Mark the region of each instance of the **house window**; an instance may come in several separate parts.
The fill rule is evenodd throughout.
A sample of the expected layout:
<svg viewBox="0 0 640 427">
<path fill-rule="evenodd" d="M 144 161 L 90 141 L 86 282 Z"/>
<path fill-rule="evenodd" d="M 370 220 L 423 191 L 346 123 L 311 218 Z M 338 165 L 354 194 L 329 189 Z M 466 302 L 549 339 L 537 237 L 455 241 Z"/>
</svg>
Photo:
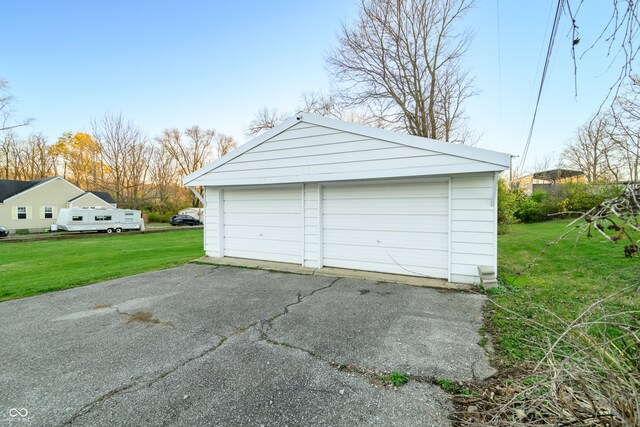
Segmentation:
<svg viewBox="0 0 640 427">
<path fill-rule="evenodd" d="M 27 207 L 25 206 L 18 206 L 17 209 L 17 218 L 20 219 L 27 219 Z"/>
<path fill-rule="evenodd" d="M 72 216 L 72 221 L 81 221 L 83 220 L 83 216 Z"/>
<path fill-rule="evenodd" d="M 97 215 L 96 217 L 95 215 L 95 220 L 98 221 L 110 221 L 112 220 L 112 216 L 110 215 Z"/>
<path fill-rule="evenodd" d="M 44 218 L 47 219 L 52 219 L 53 217 L 53 207 L 44 207 Z"/>
</svg>

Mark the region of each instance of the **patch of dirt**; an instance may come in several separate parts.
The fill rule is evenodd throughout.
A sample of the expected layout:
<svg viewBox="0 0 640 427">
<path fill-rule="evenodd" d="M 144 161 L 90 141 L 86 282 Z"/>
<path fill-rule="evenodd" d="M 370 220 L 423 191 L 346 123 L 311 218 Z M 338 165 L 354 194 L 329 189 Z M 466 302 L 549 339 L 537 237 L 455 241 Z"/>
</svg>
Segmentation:
<svg viewBox="0 0 640 427">
<path fill-rule="evenodd" d="M 139 311 L 132 314 L 128 314 L 128 319 L 126 323 L 138 322 L 142 323 L 146 323 L 157 324 L 165 326 L 173 327 L 175 325 L 169 321 L 163 321 L 159 319 L 153 317 L 153 315 L 151 312 Z"/>
<path fill-rule="evenodd" d="M 93 307 L 93 309 L 97 309 L 108 308 L 112 307 L 112 304 L 95 304 Z"/>
</svg>

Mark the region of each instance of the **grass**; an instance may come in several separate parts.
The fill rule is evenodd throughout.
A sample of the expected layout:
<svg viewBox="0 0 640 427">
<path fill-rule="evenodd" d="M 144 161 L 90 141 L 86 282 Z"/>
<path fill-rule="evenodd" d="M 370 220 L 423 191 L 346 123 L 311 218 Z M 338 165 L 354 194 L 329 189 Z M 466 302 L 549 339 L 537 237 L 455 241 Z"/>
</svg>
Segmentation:
<svg viewBox="0 0 640 427">
<path fill-rule="evenodd" d="M 0 302 L 84 285 L 145 272 L 178 266 L 203 255 L 203 231 L 200 229 L 177 232 L 129 235 L 125 234 L 105 237 L 13 243 L 0 243 Z"/>
<path fill-rule="evenodd" d="M 494 329 L 498 349 L 508 362 L 540 360 L 543 349 L 549 342 L 540 342 L 549 339 L 547 334 L 540 332 L 550 325 L 557 325 L 560 319 L 573 319 L 586 307 L 594 301 L 625 287 L 629 280 L 635 278 L 640 270 L 640 259 L 624 257 L 623 246 L 630 243 L 623 240 L 616 244 L 609 243 L 595 233 L 593 238 L 583 237 L 576 242 L 577 233 L 567 236 L 560 242 L 550 245 L 546 253 L 518 278 L 518 272 L 522 271 L 544 248 L 546 244 L 562 235 L 566 230 L 567 220 L 557 220 L 540 223 L 511 225 L 508 234 L 499 236 L 499 276 L 506 288 L 499 292 L 493 292 L 490 298 L 497 303 L 489 310 Z M 610 308 L 618 311 L 640 308 L 640 300 L 637 293 L 628 297 L 615 300 Z"/>
</svg>

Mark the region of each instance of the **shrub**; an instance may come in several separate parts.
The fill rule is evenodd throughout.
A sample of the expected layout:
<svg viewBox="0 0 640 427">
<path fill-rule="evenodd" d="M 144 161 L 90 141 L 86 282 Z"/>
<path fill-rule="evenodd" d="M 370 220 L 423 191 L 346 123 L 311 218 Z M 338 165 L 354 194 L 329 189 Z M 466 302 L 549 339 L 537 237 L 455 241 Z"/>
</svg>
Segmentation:
<svg viewBox="0 0 640 427">
<path fill-rule="evenodd" d="M 505 234 L 507 225 L 519 222 L 515 216 L 515 213 L 517 201 L 517 191 L 510 191 L 504 180 L 499 179 L 498 184 L 498 234 Z"/>
</svg>

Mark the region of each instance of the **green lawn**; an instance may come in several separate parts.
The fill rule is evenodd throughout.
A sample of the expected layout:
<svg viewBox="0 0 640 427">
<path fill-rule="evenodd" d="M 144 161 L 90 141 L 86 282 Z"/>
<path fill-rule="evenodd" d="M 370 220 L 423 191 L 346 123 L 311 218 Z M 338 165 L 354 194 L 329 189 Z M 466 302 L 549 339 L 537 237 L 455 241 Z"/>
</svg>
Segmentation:
<svg viewBox="0 0 640 427">
<path fill-rule="evenodd" d="M 624 239 L 615 245 L 606 241 L 595 232 L 592 238 L 583 237 L 576 241 L 577 233 L 572 233 L 561 241 L 550 246 L 546 253 L 528 270 L 520 277 L 515 276 L 542 251 L 546 243 L 560 237 L 566 230 L 567 220 L 557 220 L 541 223 L 512 225 L 508 234 L 499 236 L 499 275 L 506 287 L 506 291 L 491 296 L 500 307 L 491 306 L 490 315 L 495 332 L 499 351 L 510 361 L 527 360 L 537 360 L 541 354 L 541 348 L 552 334 L 546 334 L 536 323 L 558 327 L 565 321 L 570 321 L 596 299 L 610 294 L 624 287 L 640 273 L 640 258 L 624 258 L 623 246 L 630 243 Z M 637 294 L 609 303 L 608 309 L 640 308 L 640 300 Z"/>
<path fill-rule="evenodd" d="M 203 230 L 194 230 L 148 234 L 130 234 L 100 236 L 89 238 L 12 243 L 0 242 L 0 301 L 30 296 L 53 291 L 71 288 L 110 279 L 177 266 L 204 255 L 203 250 Z"/>
</svg>

